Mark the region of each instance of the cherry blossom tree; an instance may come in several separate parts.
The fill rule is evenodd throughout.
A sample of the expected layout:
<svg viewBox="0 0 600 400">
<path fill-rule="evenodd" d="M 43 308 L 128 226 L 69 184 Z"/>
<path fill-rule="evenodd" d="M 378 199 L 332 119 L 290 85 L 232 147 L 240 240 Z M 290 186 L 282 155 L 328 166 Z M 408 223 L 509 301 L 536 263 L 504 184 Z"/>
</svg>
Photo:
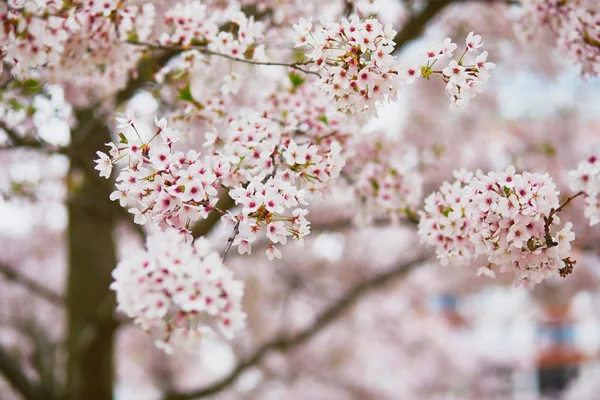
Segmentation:
<svg viewBox="0 0 600 400">
<path fill-rule="evenodd" d="M 600 5 L 591 0 L 349 0 L 336 2 L 249 0 L 234 1 L 8 0 L 0 3 L 0 157 L 4 254 L 0 255 L 1 300 L 8 305 L 0 317 L 0 390 L 8 396 L 27 399 L 194 398 L 514 398 L 500 372 L 535 364 L 534 352 L 498 352 L 477 334 L 485 328 L 559 316 L 561 328 L 576 321 L 598 321 L 597 311 L 581 318 L 571 306 L 596 290 L 600 212 L 600 154 L 597 113 L 581 98 L 542 117 L 507 117 L 500 100 L 517 75 L 550 81 L 565 71 L 578 71 L 569 84 L 596 90 L 600 66 Z M 494 313 L 485 307 L 495 289 L 510 294 L 514 306 Z M 569 397 L 595 391 L 584 373 L 568 391 Z M 572 353 L 577 362 L 594 356 Z"/>
</svg>

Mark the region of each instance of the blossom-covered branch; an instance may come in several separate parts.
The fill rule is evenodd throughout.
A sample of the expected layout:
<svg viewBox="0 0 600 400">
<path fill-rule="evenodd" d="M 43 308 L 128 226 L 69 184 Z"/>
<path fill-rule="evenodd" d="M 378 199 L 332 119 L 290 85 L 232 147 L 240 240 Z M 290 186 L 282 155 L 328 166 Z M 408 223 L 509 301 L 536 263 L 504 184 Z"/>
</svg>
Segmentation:
<svg viewBox="0 0 600 400">
<path fill-rule="evenodd" d="M 558 213 L 572 201 L 578 197 L 583 195 L 586 193 L 583 191 L 581 191 L 569 197 L 562 203 L 561 203 L 559 207 L 551 210 L 547 217 L 544 218 L 545 224 L 544 223 L 545 241 L 545 246 L 550 247 L 558 246 L 558 242 L 554 241 L 550 232 L 551 227 L 554 221 L 554 218 L 556 215 Z M 538 245 L 542 247 L 542 244 Z"/>
<path fill-rule="evenodd" d="M 600 76 L 600 26 L 598 22 L 598 15 L 600 11 L 600 4 L 596 1 L 562 0 L 524 0 L 522 3 L 520 21 L 515 27 L 519 37 L 526 41 L 530 41 L 540 36 L 544 30 L 549 31 L 556 37 L 556 44 L 565 55 L 580 66 L 583 75 L 592 76 Z"/>
<path fill-rule="evenodd" d="M 583 191 L 573 195 L 560 205 L 556 186 L 548 174 L 516 173 L 514 166 L 510 166 L 504 171 L 484 174 L 479 170 L 476 176 L 466 171 L 455 171 L 456 181 L 451 184 L 445 181 L 439 192 L 432 193 L 426 200 L 419 227 L 419 233 L 423 242 L 436 247 L 436 252 L 442 264 L 468 265 L 477 261 L 480 256 L 485 264 L 478 272 L 495 278 L 495 268 L 503 272 L 511 270 L 517 275 L 516 284 L 530 287 L 555 274 L 566 275 L 571 272 L 575 261 L 570 258 L 571 243 L 575 238 L 571 222 L 565 223 L 562 229 L 556 232 L 551 232 L 560 222 L 557 214 L 575 198 L 581 196 Z"/>
</svg>

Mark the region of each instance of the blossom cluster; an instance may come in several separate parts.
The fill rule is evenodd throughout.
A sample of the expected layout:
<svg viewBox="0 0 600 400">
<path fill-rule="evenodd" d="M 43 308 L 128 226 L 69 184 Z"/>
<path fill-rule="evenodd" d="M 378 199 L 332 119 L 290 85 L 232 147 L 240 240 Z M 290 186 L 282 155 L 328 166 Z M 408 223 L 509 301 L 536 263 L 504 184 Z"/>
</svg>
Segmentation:
<svg viewBox="0 0 600 400">
<path fill-rule="evenodd" d="M 557 46 L 575 63 L 580 64 L 584 75 L 596 76 L 600 75 L 600 3 L 593 0 L 527 0 L 521 5 L 522 13 L 520 20 L 515 29 L 519 37 L 529 41 L 536 36 L 535 30 L 539 27 L 546 27 L 556 35 Z"/>
<path fill-rule="evenodd" d="M 286 144 L 282 154 L 284 161 L 283 163 L 287 169 L 282 175 L 287 179 L 296 182 L 299 187 L 304 187 L 312 193 L 316 191 L 320 191 L 328 188 L 330 180 L 334 180 L 338 178 L 342 169 L 345 165 L 345 161 L 341 155 L 342 149 L 340 145 L 337 141 L 331 142 L 325 150 L 322 147 L 312 143 L 298 145 L 294 140 L 289 139 Z"/>
<path fill-rule="evenodd" d="M 226 132 L 213 132 L 206 135 L 204 146 L 209 148 L 220 162 L 230 164 L 231 168 L 221 178 L 224 185 L 230 187 L 249 182 L 251 177 L 262 179 L 277 172 L 285 182 L 289 182 L 299 189 L 301 188 L 311 193 L 324 190 L 328 187 L 329 181 L 337 179 L 344 164 L 339 143 L 334 140 L 323 140 L 308 133 L 305 141 L 301 141 L 302 135 L 293 136 L 293 132 L 301 133 L 301 129 L 313 130 L 304 120 L 301 124 L 282 123 L 272 119 L 264 118 L 256 113 L 246 112 L 231 121 Z"/>
<path fill-rule="evenodd" d="M 309 76 L 305 78 L 294 73 L 290 73 L 287 80 L 266 96 L 261 111 L 268 119 L 281 121 L 284 137 L 301 136 L 312 143 L 325 147 L 335 141 L 344 144 L 346 140 L 357 132 L 356 125 L 350 115 L 339 111 L 324 92 L 319 89 L 317 80 Z"/>
<path fill-rule="evenodd" d="M 236 218 L 239 223 L 239 232 L 234 241 L 234 245 L 237 245 L 239 254 L 251 253 L 251 245 L 257 238 L 258 233 L 263 227 L 270 246 L 266 251 L 267 257 L 271 260 L 282 257 L 282 252 L 273 245 L 279 243 L 283 245 L 287 244 L 287 237 L 291 236 L 302 246 L 304 238 L 310 231 L 309 224 L 305 217 L 309 210 L 294 208 L 300 204 L 307 204 L 304 198 L 304 190 L 299 190 L 288 182 L 283 181 L 280 177 L 271 177 L 263 183 L 257 179 L 252 180 L 246 187 L 240 185 L 229 192 L 230 196 L 238 204 L 242 205 L 241 215 Z M 293 209 L 291 215 L 285 214 L 288 209 Z"/>
<path fill-rule="evenodd" d="M 556 214 L 559 203 L 559 194 L 553 181 L 547 174 L 529 173 L 516 174 L 514 166 L 510 166 L 504 171 L 485 174 L 480 172 L 474 177 L 467 173 L 461 177 L 462 182 L 444 185 L 441 193 L 434 193 L 426 199 L 426 209 L 422 212 L 419 232 L 423 241 L 436 247 L 436 252 L 441 259 L 457 265 L 465 264 L 481 256 L 486 259 L 486 266 L 479 271 L 491 275 L 495 266 L 502 272 L 510 270 L 516 273 L 516 284 L 530 287 L 557 273 L 564 275 L 570 272 L 575 262 L 570 259 L 570 242 L 574 240 L 571 222 L 565 223 L 561 230 L 553 232 L 561 222 Z"/>
<path fill-rule="evenodd" d="M 267 97 L 262 110 L 265 117 L 280 122 L 281 126 L 280 164 L 279 169 L 286 180 L 293 180 L 297 186 L 303 188 L 309 193 L 324 193 L 328 191 L 330 184 L 337 180 L 346 162 L 348 142 L 357 132 L 357 126 L 352 124 L 352 119 L 346 114 L 341 113 L 333 106 L 325 94 L 307 80 L 290 88 L 279 87 Z M 292 73 L 291 78 L 298 79 Z"/>
<path fill-rule="evenodd" d="M 154 20 L 155 10 L 152 4 L 141 6 L 124 6 L 119 0 L 92 0 L 84 2 L 59 2 L 54 0 L 42 2 L 32 0 L 20 1 L 8 1 L 8 8 L 0 13 L 0 60 L 9 63 L 12 74 L 19 78 L 28 78 L 35 67 L 47 67 L 48 80 L 54 82 L 75 81 L 80 86 L 93 87 L 104 92 L 111 92 L 125 85 L 127 75 L 122 73 L 134 68 L 143 52 L 132 45 L 123 44 L 131 38 L 145 39 L 150 35 Z"/>
<path fill-rule="evenodd" d="M 4 62 L 10 63 L 12 73 L 18 77 L 26 77 L 31 69 L 50 63 L 56 63 L 67 39 L 72 29 L 76 29 L 77 25 L 73 19 L 66 19 L 55 15 L 60 12 L 62 2 L 56 1 L 48 1 L 43 4 L 33 1 L 20 2 L 12 0 L 7 2 L 5 10 L 0 9 L 0 72 Z"/>
<path fill-rule="evenodd" d="M 121 126 L 128 128 L 128 133 L 119 132 L 120 143 L 107 143 L 110 148 L 110 155 L 97 151 L 98 156 L 96 168 L 102 177 L 109 178 L 113 165 L 122 159 L 127 162 L 117 177 L 116 191 L 110 195 L 111 200 L 119 200 L 121 206 L 129 208 L 129 212 L 135 215 L 135 222 L 141 224 L 152 223 L 163 227 L 170 226 L 180 229 L 188 229 L 190 223 L 201 218 L 206 218 L 218 200 L 217 179 L 227 171 L 228 165 L 206 163 L 195 150 L 190 150 L 186 154 L 172 149 L 172 144 L 179 139 L 179 132 L 168 127 L 165 119 L 155 119 L 157 130 L 153 137 L 146 141 L 142 139 L 135 126 L 132 113 L 128 112 L 127 117 L 119 118 Z"/>
<path fill-rule="evenodd" d="M 199 121 L 210 124 L 226 120 L 229 115 L 235 108 L 234 104 L 238 94 L 244 83 L 243 74 L 243 65 L 232 65 L 231 61 L 220 57 L 212 57 L 202 53 L 197 49 L 181 52 L 155 74 L 155 79 L 161 87 L 158 93 L 162 100 L 171 104 L 176 103 L 174 110 L 168 117 L 169 121 L 186 125 Z"/>
<path fill-rule="evenodd" d="M 386 217 L 395 220 L 402 216 L 415 216 L 415 211 L 422 199 L 422 178 L 409 154 L 405 154 L 407 146 L 404 141 L 388 137 L 380 132 L 374 132 L 364 135 L 358 135 L 351 140 L 349 145 L 346 171 L 351 181 L 354 192 L 360 200 L 363 220 L 369 221 L 378 218 Z"/>
<path fill-rule="evenodd" d="M 487 61 L 488 52 L 484 51 L 478 54 L 479 49 L 483 46 L 480 36 L 470 32 L 465 40 L 465 48 L 462 54 L 457 60 L 453 59 L 454 53 L 458 46 L 447 37 L 442 43 L 432 44 L 426 48 L 426 64 L 418 68 L 412 66 L 402 72 L 409 83 L 418 75 L 428 80 L 432 74 L 438 74 L 446 84 L 445 90 L 451 102 L 450 110 L 467 106 L 472 98 L 483 91 L 489 75 L 489 71 L 494 68 L 495 64 Z M 444 60 L 450 60 L 443 69 L 434 70 L 433 65 Z"/>
<path fill-rule="evenodd" d="M 595 153 L 591 155 L 586 159 L 580 162 L 577 169 L 569 172 L 569 177 L 570 189 L 575 192 L 583 192 L 585 197 L 585 207 L 584 214 L 590 221 L 590 226 L 600 223 L 600 154 Z"/>
<path fill-rule="evenodd" d="M 214 156 L 219 162 L 232 166 L 219 178 L 224 186 L 233 188 L 229 191 L 230 197 L 242 208 L 241 213 L 232 219 L 238 224 L 238 233 L 233 243 L 238 246 L 239 254 L 250 253 L 252 244 L 257 238 L 259 232 L 263 227 L 270 244 L 266 252 L 269 259 L 281 258 L 281 251 L 274 244 L 286 244 L 288 236 L 292 236 L 299 244 L 303 243 L 304 236 L 309 233 L 309 224 L 305 217 L 307 210 L 296 207 L 301 204 L 306 205 L 311 193 L 325 189 L 329 183 L 337 178 L 344 164 L 339 143 L 332 141 L 318 145 L 312 142 L 299 144 L 289 136 L 289 126 L 283 127 L 278 123 L 253 113 L 246 113 L 238 119 L 234 119 L 225 133 L 209 133 L 204 145 L 212 150 Z"/>
<path fill-rule="evenodd" d="M 227 132 L 220 135 L 208 131 L 205 143 L 208 152 L 202 156 L 192 149 L 186 153 L 174 150 L 173 144 L 180 139 L 180 132 L 169 128 L 166 119 L 155 119 L 156 133 L 148 140 L 144 140 L 137 130 L 132 112 L 128 110 L 127 117 L 117 117 L 121 127 L 128 131 L 119 133 L 120 143 L 108 143 L 109 154 L 98 152 L 95 168 L 102 177 L 109 178 L 116 163 L 124 163 L 116 179 L 116 190 L 110 196 L 111 200 L 117 200 L 133 214 L 135 223 L 157 225 L 162 229 L 173 227 L 189 234 L 191 223 L 206 217 L 214 210 L 236 224 L 234 242 L 241 254 L 251 252 L 251 245 L 263 227 L 270 244 L 266 255 L 271 259 L 282 255 L 274 245 L 287 243 L 287 236 L 292 236 L 300 245 L 309 231 L 309 224 L 305 217 L 308 211 L 297 206 L 306 204 L 312 193 L 325 190 L 330 182 L 338 178 L 344 163 L 339 142 L 333 141 L 318 146 L 313 143 L 299 144 L 288 137 L 283 138 L 279 124 L 261 117 L 254 113 L 247 113 L 230 122 Z M 236 205 L 242 206 L 240 212 L 227 214 L 216 207 L 219 187 L 226 188 Z"/>
<path fill-rule="evenodd" d="M 384 26 L 378 21 L 372 18 L 361 22 L 356 16 L 350 20 L 344 19 L 339 23 L 326 23 L 318 30 L 312 31 L 312 22 L 303 18 L 293 27 L 296 31 L 295 41 L 297 46 L 309 46 L 313 50 L 306 55 L 314 64 L 315 70 L 323 72 L 321 83 L 331 99 L 335 100 L 339 108 L 354 113 L 375 114 L 375 103 L 389 98 L 393 99 L 397 94 L 400 81 L 398 74 L 399 66 L 396 60 L 391 54 L 394 49 L 394 38 L 396 33 L 390 25 Z"/>
<path fill-rule="evenodd" d="M 185 241 L 185 237 L 174 230 L 166 230 L 150 234 L 147 240 L 147 250 L 126 253 L 113 272 L 114 280 L 110 287 L 115 291 L 118 303 L 118 309 L 130 317 L 145 331 L 156 339 L 156 345 L 168 353 L 172 353 L 174 347 L 192 351 L 197 346 L 197 342 L 213 327 L 217 327 L 225 337 L 232 338 L 234 333 L 245 326 L 245 316 L 241 304 L 244 288 L 242 282 L 234 280 L 232 272 L 223 263 L 218 253 L 211 251 L 208 241 L 203 238 L 196 239 L 193 243 Z"/>
<path fill-rule="evenodd" d="M 129 74 L 124 72 L 135 73 L 138 63 L 144 52 L 143 48 L 126 42 L 133 40 L 146 41 L 151 35 L 156 13 L 154 5 L 148 2 L 141 6 L 131 5 L 124 5 L 122 1 L 114 0 L 86 2 L 91 8 L 78 8 L 73 17 L 80 28 L 69 36 L 58 63 L 48 66 L 48 79 L 52 82 L 64 82 L 77 87 L 92 89 L 94 96 L 100 98 L 110 95 L 126 86 Z"/>
<path fill-rule="evenodd" d="M 248 112 L 231 121 L 225 131 L 219 132 L 209 132 L 205 135 L 206 139 L 203 146 L 213 153 L 215 157 L 224 163 L 232 166 L 222 177 L 223 186 L 231 187 L 248 182 L 251 176 L 262 178 L 272 173 L 275 167 L 274 157 L 281 138 L 281 130 L 279 124 L 271 120 L 263 118 L 256 113 Z"/>
<path fill-rule="evenodd" d="M 263 23 L 254 21 L 254 17 L 248 17 L 238 9 L 230 7 L 222 11 L 208 10 L 207 6 L 198 2 L 189 1 L 177 4 L 165 14 L 165 24 L 172 29 L 170 33 L 163 33 L 159 40 L 162 45 L 180 45 L 184 46 L 197 45 L 207 46 L 210 51 L 240 59 L 264 59 L 264 46 L 257 42 L 263 37 L 264 29 Z M 228 30 L 220 30 L 219 25 L 229 24 L 232 28 Z"/>
<path fill-rule="evenodd" d="M 437 192 L 430 194 L 425 200 L 424 211 L 419 212 L 421 217 L 418 232 L 423 242 L 436 248 L 436 254 L 442 265 L 468 265 L 475 256 L 475 247 L 470 238 L 472 231 L 472 225 L 466 214 L 467 205 L 471 202 L 467 196 L 469 189 L 465 182 L 457 179 L 454 183 L 444 182 Z M 462 177 L 455 172 L 455 177 Z M 473 177 L 466 175 L 469 180 Z"/>
<path fill-rule="evenodd" d="M 445 90 L 451 101 L 451 109 L 467 106 L 476 94 L 482 92 L 491 70 L 496 65 L 487 61 L 488 51 L 477 54 L 482 45 L 481 36 L 470 32 L 465 41 L 465 50 L 457 60 L 452 59 L 458 46 L 447 37 L 443 42 L 428 46 L 425 50 L 426 62 L 402 65 L 393 57 L 395 32 L 390 25 L 383 27 L 379 21 L 370 18 L 362 22 L 355 17 L 350 20 L 343 19 L 341 23 L 323 24 L 320 30 L 313 30 L 311 20 L 302 19 L 294 27 L 296 32 L 295 41 L 297 46 L 309 46 L 313 50 L 306 55 L 313 63 L 316 70 L 324 73 L 321 82 L 324 89 L 342 110 L 369 115 L 375 112 L 376 103 L 387 99 L 392 100 L 396 97 L 399 87 L 403 82 L 409 84 L 419 77 L 428 79 L 436 73 L 446 84 Z M 450 60 L 443 69 L 433 69 L 434 65 L 445 60 Z"/>
</svg>

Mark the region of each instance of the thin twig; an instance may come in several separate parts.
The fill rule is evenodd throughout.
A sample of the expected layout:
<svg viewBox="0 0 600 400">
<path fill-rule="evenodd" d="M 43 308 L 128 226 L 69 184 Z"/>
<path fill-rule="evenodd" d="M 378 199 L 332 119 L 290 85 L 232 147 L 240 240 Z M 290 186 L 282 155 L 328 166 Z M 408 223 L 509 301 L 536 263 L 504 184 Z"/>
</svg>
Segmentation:
<svg viewBox="0 0 600 400">
<path fill-rule="evenodd" d="M 227 255 L 232 246 L 233 243 L 236 237 L 239 232 L 239 228 L 240 226 L 241 220 L 238 219 L 235 225 L 231 235 L 228 239 L 227 243 L 222 255 L 222 260 L 223 264 L 226 261 Z"/>
<path fill-rule="evenodd" d="M 225 249 L 222 256 L 222 261 L 225 262 L 228 253 L 236 237 L 239 232 L 239 228 L 241 221 L 241 219 L 239 219 L 234 227 L 232 234 L 229 238 Z M 264 184 L 270 179 L 276 175 L 278 169 L 278 165 L 275 165 L 275 166 L 272 172 L 264 177 L 260 183 Z M 218 211 L 222 212 L 221 210 Z"/>
<path fill-rule="evenodd" d="M 550 231 L 551 224 L 553 223 L 554 217 L 558 212 L 562 211 L 564 207 L 565 207 L 572 201 L 578 197 L 585 194 L 585 191 L 581 191 L 566 199 L 558 208 L 552 209 L 548 216 L 549 217 L 544 217 L 545 223 L 545 243 L 548 248 L 557 246 L 559 244 L 553 240 Z"/>
<path fill-rule="evenodd" d="M 169 50 L 187 50 L 194 49 L 204 54 L 225 58 L 230 60 L 254 65 L 273 66 L 281 66 L 291 68 L 302 72 L 306 74 L 311 74 L 320 77 L 318 72 L 309 70 L 301 67 L 312 62 L 306 61 L 291 63 L 267 61 L 259 61 L 239 58 L 210 50 L 205 47 L 192 45 L 188 46 L 175 46 L 171 45 L 167 46 L 145 42 L 135 41 L 127 41 L 127 43 L 140 46 L 143 46 L 154 49 Z"/>
</svg>

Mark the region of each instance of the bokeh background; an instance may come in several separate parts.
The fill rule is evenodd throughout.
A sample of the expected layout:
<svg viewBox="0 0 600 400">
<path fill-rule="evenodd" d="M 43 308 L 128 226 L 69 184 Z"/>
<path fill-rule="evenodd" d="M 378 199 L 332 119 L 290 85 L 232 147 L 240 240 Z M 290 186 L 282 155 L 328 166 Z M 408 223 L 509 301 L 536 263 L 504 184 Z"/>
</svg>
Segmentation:
<svg viewBox="0 0 600 400">
<path fill-rule="evenodd" d="M 193 354 L 164 355 L 133 323 L 115 311 L 115 300 L 108 288 L 110 272 L 122 254 L 142 249 L 145 232 L 135 227 L 122 209 L 108 200 L 109 187 L 86 174 L 96 153 L 115 132 L 114 112 L 102 117 L 81 102 L 71 83 L 46 84 L 31 100 L 35 110 L 25 129 L 52 146 L 70 146 L 72 154 L 54 154 L 41 149 L 12 146 L 0 131 L 0 249 L 0 399 L 22 399 L 18 376 L 35 383 L 32 398 L 54 398 L 139 400 L 209 397 L 220 399 L 541 399 L 600 400 L 600 228 L 588 227 L 579 202 L 564 210 L 565 220 L 575 221 L 577 237 L 574 254 L 578 262 L 572 276 L 548 280 L 531 290 L 514 287 L 510 276 L 475 276 L 476 268 L 442 267 L 419 242 L 414 224 L 406 221 L 364 220 L 360 202 L 350 186 L 341 185 L 310 207 L 311 234 L 303 248 L 287 245 L 283 260 L 269 262 L 264 255 L 267 243 L 258 243 L 251 256 L 230 253 L 228 264 L 245 284 L 244 310 L 248 313 L 248 328 L 233 341 L 209 335 Z M 442 82 L 420 81 L 403 89 L 399 100 L 381 108 L 379 116 L 362 131 L 365 153 L 375 139 L 422 175 L 425 196 L 451 177 L 453 168 L 497 170 L 511 163 L 524 170 L 550 172 L 562 192 L 568 192 L 567 172 L 600 143 L 600 80 L 581 76 L 580 69 L 557 48 L 553 33 L 524 20 L 519 6 L 500 1 L 444 1 L 435 14 L 421 22 L 397 55 L 402 58 L 416 58 L 424 46 L 451 37 L 460 42 L 470 30 L 482 35 L 490 60 L 497 64 L 485 89 L 464 112 L 450 113 Z M 287 29 L 279 41 L 290 40 L 295 14 L 339 15 L 346 4 L 249 0 L 243 6 L 269 8 Z M 401 29 L 429 4 L 422 1 L 385 0 L 356 2 L 353 6 Z M 141 131 L 151 131 L 154 117 L 170 110 L 143 86 L 113 110 L 133 109 Z M 234 107 L 252 104 L 256 89 L 285 74 L 283 69 L 251 66 L 250 76 Z M 231 230 L 218 222 L 198 229 L 207 235 L 216 248 L 223 248 Z M 5 108 L 0 111 L 0 121 L 17 126 L 24 111 Z M 202 142 L 202 124 L 196 123 L 183 147 L 198 147 Z M 159 14 L 170 2 L 156 2 Z M 11 78 L 5 70 L 0 77 L 4 83 Z M 77 391 L 85 380 L 88 392 Z"/>
</svg>

